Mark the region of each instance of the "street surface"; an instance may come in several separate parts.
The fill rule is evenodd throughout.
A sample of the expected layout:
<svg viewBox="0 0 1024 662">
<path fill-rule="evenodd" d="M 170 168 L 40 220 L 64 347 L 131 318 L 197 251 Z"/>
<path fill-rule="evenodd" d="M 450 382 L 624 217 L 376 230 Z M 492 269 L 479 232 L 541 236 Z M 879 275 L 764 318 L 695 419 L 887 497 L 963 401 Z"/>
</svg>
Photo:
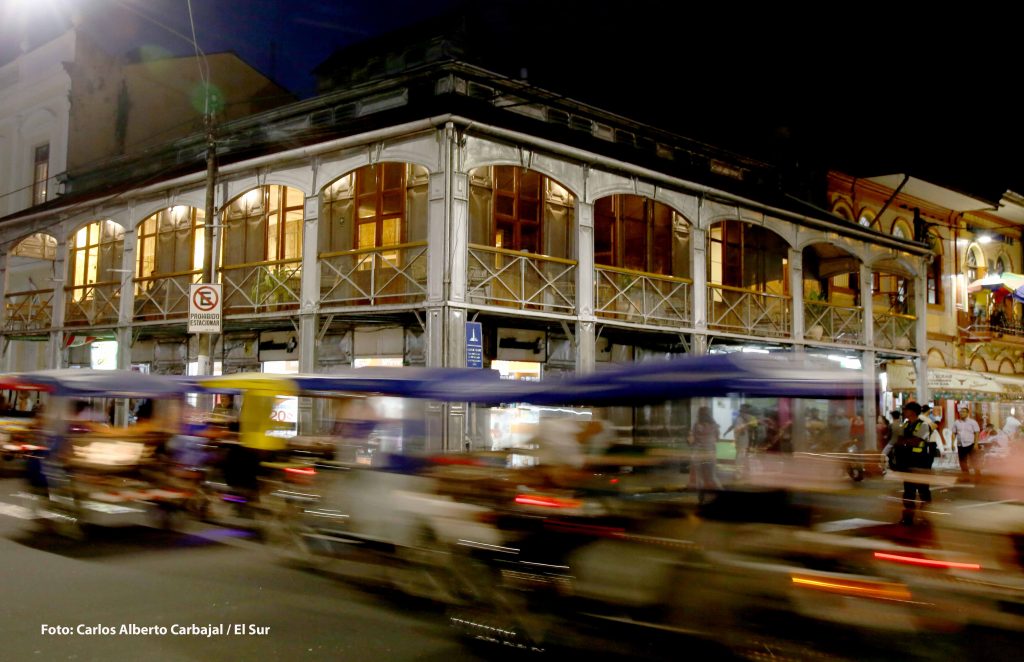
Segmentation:
<svg viewBox="0 0 1024 662">
<path fill-rule="evenodd" d="M 41 531 L 17 477 L 0 480 L 0 560 L 3 570 L 0 629 L 4 660 L 282 660 L 421 660 L 443 662 L 491 659 L 498 653 L 520 659 L 552 658 L 518 651 L 467 647 L 453 634 L 443 608 L 405 598 L 367 581 L 367 573 L 315 572 L 285 565 L 244 530 L 201 524 L 183 518 L 172 531 L 144 528 L 95 530 L 86 542 L 69 541 Z M 827 529 L 868 527 L 898 532 L 901 482 L 890 480 L 868 480 L 861 483 L 850 482 L 839 492 L 814 495 L 817 527 Z M 974 488 L 966 484 L 937 489 L 926 516 L 934 520 L 959 507 L 985 507 L 971 501 Z M 643 631 L 616 637 L 632 658 L 655 633 Z M 854 638 L 842 659 L 888 659 L 885 652 L 865 650 Z M 695 646 L 685 647 L 689 659 L 721 659 L 725 652 Z M 1008 653 L 1014 642 L 1003 641 L 988 652 Z M 903 530 L 909 541 L 920 529 Z M 799 640 L 801 632 L 778 633 Z M 605 630 L 614 624 L 596 625 Z"/>
<path fill-rule="evenodd" d="M 0 659 L 102 661 L 136 660 L 173 661 L 216 660 L 418 660 L 451 662 L 478 659 L 452 636 L 443 612 L 372 588 L 283 565 L 240 530 L 198 525 L 194 535 L 143 528 L 103 531 L 85 543 L 37 535 L 17 479 L 0 479 L 0 558 L 3 588 L 0 603 Z M 129 634 L 133 626 L 166 628 L 166 634 Z M 71 628 L 74 634 L 43 633 L 44 626 Z M 222 627 L 223 633 L 207 636 L 210 628 Z"/>
</svg>

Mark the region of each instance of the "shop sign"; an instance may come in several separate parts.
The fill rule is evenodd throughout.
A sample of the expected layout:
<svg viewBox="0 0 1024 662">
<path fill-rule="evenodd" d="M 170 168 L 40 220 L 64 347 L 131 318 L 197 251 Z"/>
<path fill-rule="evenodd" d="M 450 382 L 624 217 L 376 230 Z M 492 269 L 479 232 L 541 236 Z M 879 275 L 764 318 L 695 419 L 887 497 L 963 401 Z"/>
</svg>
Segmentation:
<svg viewBox="0 0 1024 662">
<path fill-rule="evenodd" d="M 259 362 L 274 361 L 299 361 L 298 342 L 296 332 L 263 332 L 259 334 L 258 353 Z"/>
<path fill-rule="evenodd" d="M 546 359 L 546 332 L 520 329 L 498 328 L 497 358 L 502 360 L 519 361 L 527 361 L 544 363 Z"/>
<path fill-rule="evenodd" d="M 481 322 L 466 322 L 466 368 L 483 368 L 483 349 L 482 326 Z"/>
<path fill-rule="evenodd" d="M 1003 386 L 990 374 L 946 368 L 928 368 L 927 387 L 934 400 L 950 399 L 967 400 L 1000 400 L 1004 394 Z M 889 364 L 886 368 L 889 389 L 893 392 L 915 393 L 917 386 L 917 375 L 914 367 L 900 364 Z"/>
</svg>

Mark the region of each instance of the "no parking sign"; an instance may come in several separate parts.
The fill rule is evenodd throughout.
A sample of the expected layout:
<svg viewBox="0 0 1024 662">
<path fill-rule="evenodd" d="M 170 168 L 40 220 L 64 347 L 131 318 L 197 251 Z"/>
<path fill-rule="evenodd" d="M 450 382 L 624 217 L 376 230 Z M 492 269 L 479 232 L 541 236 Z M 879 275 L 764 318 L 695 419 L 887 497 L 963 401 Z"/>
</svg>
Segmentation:
<svg viewBox="0 0 1024 662">
<path fill-rule="evenodd" d="M 220 333 L 222 325 L 222 301 L 220 284 L 203 284 L 190 285 L 188 328 L 188 333 Z"/>
</svg>

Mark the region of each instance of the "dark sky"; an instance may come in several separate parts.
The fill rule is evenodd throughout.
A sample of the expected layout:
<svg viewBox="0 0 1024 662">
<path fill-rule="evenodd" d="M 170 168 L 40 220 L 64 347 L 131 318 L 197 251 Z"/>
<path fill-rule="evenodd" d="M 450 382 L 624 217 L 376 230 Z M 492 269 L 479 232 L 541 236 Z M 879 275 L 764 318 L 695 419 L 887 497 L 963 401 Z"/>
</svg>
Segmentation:
<svg viewBox="0 0 1024 662">
<path fill-rule="evenodd" d="M 991 199 L 1007 189 L 1024 193 L 1024 158 L 1016 88 L 1021 78 L 1021 58 L 1012 20 L 1005 16 L 973 16 L 961 6 L 953 13 L 893 8 L 892 4 L 843 3 L 825 13 L 817 5 L 771 3 L 702 5 L 670 0 L 481 0 L 467 4 L 496 34 L 494 42 L 511 74 L 525 66 L 531 82 L 656 125 L 781 162 L 837 166 L 859 176 L 906 172 Z M 310 70 L 339 48 L 459 7 L 456 0 L 193 0 L 196 36 L 206 52 L 231 51 L 303 98 L 314 91 Z M 0 0 L 0 62 L 15 52 L 19 43 L 65 28 L 74 7 L 92 20 L 84 24 L 113 53 L 152 43 L 181 55 L 191 51 L 186 0 Z"/>
</svg>

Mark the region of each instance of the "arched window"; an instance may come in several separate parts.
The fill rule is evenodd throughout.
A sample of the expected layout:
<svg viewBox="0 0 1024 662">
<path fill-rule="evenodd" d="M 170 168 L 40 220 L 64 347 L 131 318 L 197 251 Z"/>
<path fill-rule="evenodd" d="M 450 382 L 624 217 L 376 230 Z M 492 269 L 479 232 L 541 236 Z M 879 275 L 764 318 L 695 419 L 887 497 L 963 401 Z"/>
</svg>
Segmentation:
<svg viewBox="0 0 1024 662">
<path fill-rule="evenodd" d="M 103 220 L 83 226 L 73 235 L 69 253 L 69 266 L 73 281 L 72 300 L 79 301 L 92 295 L 88 285 L 116 280 L 116 275 L 113 271 L 121 268 L 122 262 L 124 229 L 118 224 L 108 220 Z"/>
<path fill-rule="evenodd" d="M 429 174 L 425 167 L 405 163 L 387 162 L 362 167 L 341 177 L 323 191 L 323 217 L 320 224 L 319 249 L 324 252 L 383 247 L 424 240 L 426 235 Z M 397 254 L 390 257 L 397 260 Z"/>
<path fill-rule="evenodd" d="M 138 244 L 136 266 L 136 278 L 147 278 L 157 275 L 202 270 L 204 258 L 204 212 L 190 206 L 175 206 L 160 211 L 148 217 L 140 223 L 137 229 Z"/>
<path fill-rule="evenodd" d="M 932 249 L 935 254 L 928 265 L 927 272 L 927 303 L 934 305 L 942 305 L 942 278 L 943 246 L 941 237 L 932 231 L 928 236 Z"/>
<path fill-rule="evenodd" d="M 668 206 L 641 196 L 627 194 L 610 196 L 597 200 L 594 207 L 594 258 L 596 264 L 665 275 L 686 276 L 686 273 L 673 273 L 673 257 L 684 258 L 688 253 L 689 229 L 682 217 Z M 675 260 L 685 269 L 686 259 Z"/>
<path fill-rule="evenodd" d="M 1012 258 L 1004 251 L 1000 251 L 995 264 L 995 273 L 1002 275 L 1005 272 L 1012 272 L 1014 271 Z"/>
<path fill-rule="evenodd" d="M 264 185 L 243 194 L 230 203 L 224 213 L 225 221 L 224 238 L 222 244 L 222 265 L 229 265 L 299 259 L 302 251 L 302 230 L 304 195 L 300 189 L 275 185 Z"/>
<path fill-rule="evenodd" d="M 764 227 L 735 220 L 726 220 L 712 226 L 708 233 L 709 250 L 708 269 L 709 282 L 729 286 L 746 288 L 765 293 L 788 294 L 788 273 L 785 267 L 789 247 L 782 238 Z"/>
<path fill-rule="evenodd" d="M 853 221 L 853 215 L 851 210 L 848 205 L 844 200 L 840 199 L 835 201 L 832 207 L 832 213 L 842 219 L 848 221 Z"/>
<path fill-rule="evenodd" d="M 493 247 L 565 258 L 573 257 L 574 246 L 573 242 L 575 198 L 567 189 L 554 180 L 537 172 L 514 166 L 493 166 L 474 169 L 470 174 L 470 242 Z"/>
<path fill-rule="evenodd" d="M 14 256 L 48 260 L 52 261 L 56 259 L 56 255 L 57 241 L 55 237 L 42 233 L 37 233 L 27 237 L 17 244 L 12 250 L 10 254 Z"/>
<path fill-rule="evenodd" d="M 986 271 L 984 260 L 977 247 L 970 247 L 967 252 L 965 259 L 965 274 L 967 282 L 970 283 L 984 276 Z"/>
<path fill-rule="evenodd" d="M 858 218 L 858 225 L 865 227 L 874 227 L 876 215 L 873 211 L 865 208 L 861 212 Z"/>
<path fill-rule="evenodd" d="M 909 240 L 913 238 L 913 233 L 907 221 L 903 219 L 896 219 L 893 223 L 891 235 L 896 238 Z"/>
</svg>

